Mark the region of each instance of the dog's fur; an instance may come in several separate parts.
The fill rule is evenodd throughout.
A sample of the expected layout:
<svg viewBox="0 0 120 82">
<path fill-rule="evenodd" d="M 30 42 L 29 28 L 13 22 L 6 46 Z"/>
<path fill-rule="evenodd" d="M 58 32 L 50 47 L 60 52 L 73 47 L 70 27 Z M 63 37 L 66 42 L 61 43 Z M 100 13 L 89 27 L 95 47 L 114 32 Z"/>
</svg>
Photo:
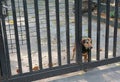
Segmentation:
<svg viewBox="0 0 120 82">
<path fill-rule="evenodd" d="M 83 38 L 81 42 L 80 42 L 82 46 L 82 56 L 84 57 L 84 61 L 87 62 L 88 60 L 88 53 L 92 48 L 92 42 L 91 38 Z M 72 58 L 73 60 L 76 52 L 76 44 L 73 49 L 73 54 Z"/>
</svg>

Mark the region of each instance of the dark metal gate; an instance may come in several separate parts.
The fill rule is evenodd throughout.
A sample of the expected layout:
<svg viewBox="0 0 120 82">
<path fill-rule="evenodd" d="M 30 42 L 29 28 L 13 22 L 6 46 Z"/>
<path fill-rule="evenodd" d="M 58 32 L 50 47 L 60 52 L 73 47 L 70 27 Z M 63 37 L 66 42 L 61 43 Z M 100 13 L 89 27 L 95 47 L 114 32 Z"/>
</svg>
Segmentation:
<svg viewBox="0 0 120 82">
<path fill-rule="evenodd" d="M 119 0 L 115 0 L 114 19 L 114 25 L 112 28 L 110 25 L 110 0 L 106 0 L 106 10 L 105 8 L 106 22 L 101 24 L 101 0 L 97 0 L 96 5 L 97 5 L 96 10 L 96 17 L 97 17 L 96 21 L 92 19 L 93 13 L 92 5 L 94 0 L 88 0 L 86 15 L 84 17 L 83 9 L 82 0 L 0 0 L 0 81 L 5 82 L 28 82 L 37 80 L 49 77 L 63 74 L 77 71 L 95 67 L 112 63 L 119 62 L 120 58 L 119 50 L 120 48 L 119 44 L 120 37 L 118 31 L 118 4 Z M 94 47 L 91 51 L 88 56 L 88 62 L 83 62 L 81 52 L 81 46 L 80 42 L 84 36 L 92 38 L 93 42 L 93 47 Z M 73 60 L 71 60 L 72 54 L 72 49 L 76 42 L 76 58 Z M 112 30 L 112 38 L 110 33 Z M 73 8 L 73 4 L 76 6 Z M 72 12 L 74 8 L 74 13 Z"/>
</svg>

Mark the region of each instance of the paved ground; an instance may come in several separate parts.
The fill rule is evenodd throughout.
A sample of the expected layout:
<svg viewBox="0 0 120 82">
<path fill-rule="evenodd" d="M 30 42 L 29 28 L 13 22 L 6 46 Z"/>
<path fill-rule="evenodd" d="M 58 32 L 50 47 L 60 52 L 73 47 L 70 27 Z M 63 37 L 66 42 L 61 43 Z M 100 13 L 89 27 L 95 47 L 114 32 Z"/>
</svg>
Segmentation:
<svg viewBox="0 0 120 82">
<path fill-rule="evenodd" d="M 103 66 L 98 67 L 93 69 L 91 69 L 87 72 L 81 71 L 76 72 L 62 75 L 58 76 L 45 79 L 44 79 L 37 81 L 33 81 L 36 82 L 120 82 L 120 61 L 119 63 L 111 64 Z"/>
</svg>

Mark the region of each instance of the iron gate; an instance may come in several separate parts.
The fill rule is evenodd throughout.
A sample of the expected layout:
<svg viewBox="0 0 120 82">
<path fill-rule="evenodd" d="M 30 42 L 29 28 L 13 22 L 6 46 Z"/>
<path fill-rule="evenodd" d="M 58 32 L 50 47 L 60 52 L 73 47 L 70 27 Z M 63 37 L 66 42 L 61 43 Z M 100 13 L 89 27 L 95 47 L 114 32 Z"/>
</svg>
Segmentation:
<svg viewBox="0 0 120 82">
<path fill-rule="evenodd" d="M 120 37 L 118 31 L 118 1 L 120 0 L 115 0 L 115 10 L 114 26 L 110 28 L 109 22 L 110 24 L 110 0 L 106 0 L 106 22 L 101 24 L 101 0 L 97 0 L 96 5 L 97 3 L 96 13 L 97 11 L 96 17 L 97 15 L 97 21 L 93 20 L 92 17 L 93 13 L 92 12 L 92 0 L 88 0 L 87 16 L 84 16 L 82 6 L 82 0 L 5 0 L 0 0 L 0 18 L 1 16 L 0 23 L 0 71 L 1 69 L 0 76 L 0 80 L 3 82 L 28 82 L 40 79 L 58 75 L 72 72 L 86 69 L 95 67 L 112 63 L 119 62 L 120 58 L 119 51 L 119 43 Z M 92 38 L 93 42 L 93 50 L 89 53 L 88 62 L 83 62 L 82 59 L 81 46 L 80 42 L 84 36 Z M 74 45 L 76 42 L 76 58 L 73 60 L 71 60 L 72 53 L 72 49 Z M 110 37 L 110 31 L 112 31 L 112 37 Z M 75 5 L 73 14 L 73 4 Z"/>
</svg>

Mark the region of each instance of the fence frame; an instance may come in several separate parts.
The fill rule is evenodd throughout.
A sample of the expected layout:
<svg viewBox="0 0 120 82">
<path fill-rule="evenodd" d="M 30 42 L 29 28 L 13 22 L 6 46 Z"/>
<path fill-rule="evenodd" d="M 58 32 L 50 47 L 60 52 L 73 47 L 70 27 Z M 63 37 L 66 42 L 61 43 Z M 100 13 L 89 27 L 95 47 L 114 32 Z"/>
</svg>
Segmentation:
<svg viewBox="0 0 120 82">
<path fill-rule="evenodd" d="M 99 52 L 100 46 L 100 4 L 101 0 L 98 0 L 97 5 L 98 3 L 97 12 L 98 12 L 97 15 L 97 48 L 96 52 L 97 54 L 96 59 L 99 61 L 91 62 L 91 53 L 89 53 L 88 62 L 83 63 L 82 60 L 82 52 L 82 48 L 80 42 L 78 42 L 82 40 L 82 0 L 75 0 L 75 41 L 77 46 L 76 47 L 76 63 L 70 64 L 70 49 L 69 30 L 69 15 L 66 13 L 69 13 L 69 4 L 68 6 L 69 0 L 65 0 L 65 7 L 66 25 L 66 35 L 67 41 L 66 39 L 67 45 L 66 47 L 67 51 L 67 65 L 61 65 L 61 57 L 60 34 L 60 28 L 59 9 L 59 0 L 56 0 L 55 2 L 56 16 L 56 20 L 57 24 L 56 27 L 58 27 L 56 31 L 57 31 L 57 42 L 58 62 L 59 66 L 57 67 L 52 67 L 51 48 L 50 26 L 49 13 L 49 5 L 48 1 L 50 0 L 45 0 L 45 10 L 47 18 L 46 17 L 47 25 L 46 23 L 47 29 L 47 36 L 49 60 L 49 68 L 43 70 L 41 58 L 42 60 L 41 54 L 40 35 L 39 29 L 40 30 L 38 6 L 38 1 L 36 0 L 34 0 L 35 14 L 36 26 L 37 32 L 37 38 L 39 58 L 38 57 L 39 61 L 40 70 L 32 72 L 31 51 L 31 49 L 29 33 L 29 29 L 27 9 L 27 4 L 26 0 L 23 0 L 24 7 L 24 14 L 26 31 L 28 55 L 29 59 L 29 63 L 30 67 L 29 68 L 30 72 L 26 73 L 22 73 L 21 61 L 19 43 L 18 33 L 18 29 L 16 28 L 15 29 L 15 39 L 17 47 L 18 65 L 20 72 L 20 74 L 12 76 L 11 75 L 10 61 L 8 51 L 8 45 L 6 31 L 5 21 L 5 17 L 2 12 L 3 5 L 1 1 L 0 2 L 0 45 L 0 81 L 5 82 L 28 82 L 41 79 L 59 75 L 73 72 L 86 69 L 93 68 L 95 67 L 104 65 L 118 62 L 120 61 L 120 57 L 116 57 L 116 45 L 117 40 L 116 35 L 117 37 L 117 32 L 118 18 L 117 20 L 118 14 L 118 1 L 120 0 L 115 0 L 115 12 L 114 37 L 114 41 L 113 46 L 114 44 L 113 53 L 113 57 L 115 58 L 108 58 L 108 47 L 109 49 L 108 43 L 108 39 L 109 29 L 107 29 L 108 26 L 109 28 L 109 13 L 106 14 L 107 16 L 106 23 L 106 33 L 105 58 L 107 59 L 103 60 L 100 60 L 100 50 Z M 88 16 L 88 22 L 89 20 L 88 26 L 89 32 L 88 36 L 91 37 L 91 28 L 92 30 L 91 23 L 91 0 L 89 0 L 88 7 L 89 7 Z M 12 10 L 14 21 L 14 27 L 18 27 L 17 26 L 16 13 L 15 8 L 15 4 L 14 0 L 11 0 L 12 4 Z M 110 4 L 109 6 L 110 2 L 111 1 L 107 0 L 106 4 L 107 2 L 106 10 L 109 12 Z"/>
</svg>

